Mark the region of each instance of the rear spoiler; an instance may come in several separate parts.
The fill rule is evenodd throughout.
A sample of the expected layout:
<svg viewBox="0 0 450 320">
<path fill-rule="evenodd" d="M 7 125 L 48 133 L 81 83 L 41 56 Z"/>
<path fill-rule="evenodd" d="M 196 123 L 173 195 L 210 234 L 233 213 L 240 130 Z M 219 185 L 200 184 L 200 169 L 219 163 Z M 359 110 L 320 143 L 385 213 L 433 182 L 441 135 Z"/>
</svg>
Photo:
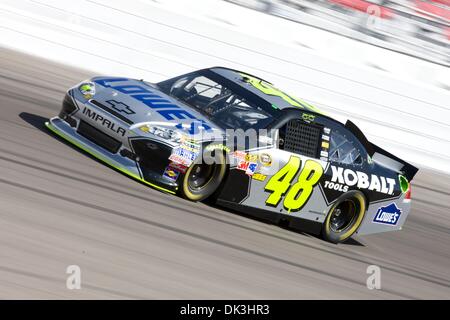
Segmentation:
<svg viewBox="0 0 450 320">
<path fill-rule="evenodd" d="M 393 155 L 385 150 L 373 144 L 371 144 L 373 148 L 374 152 L 371 156 L 373 160 L 387 167 L 397 171 L 397 172 L 402 173 L 406 177 L 408 181 L 411 181 L 418 171 L 418 168 Z"/>
<path fill-rule="evenodd" d="M 411 181 L 418 171 L 418 168 L 410 164 L 385 150 L 374 144 L 368 141 L 368 140 L 357 126 L 352 122 L 349 119 L 344 126 L 351 131 L 358 139 L 363 145 L 371 158 L 382 165 L 400 173 L 407 178 L 408 181 Z"/>
</svg>

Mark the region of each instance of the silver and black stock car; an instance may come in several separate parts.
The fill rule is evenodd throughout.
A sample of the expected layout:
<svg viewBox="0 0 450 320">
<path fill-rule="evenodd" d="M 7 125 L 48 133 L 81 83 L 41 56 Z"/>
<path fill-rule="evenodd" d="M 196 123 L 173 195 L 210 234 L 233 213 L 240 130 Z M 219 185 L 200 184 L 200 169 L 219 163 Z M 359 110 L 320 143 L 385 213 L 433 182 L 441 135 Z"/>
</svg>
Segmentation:
<svg viewBox="0 0 450 320">
<path fill-rule="evenodd" d="M 350 120 L 343 124 L 323 114 L 313 106 L 276 88 L 270 83 L 250 74 L 221 67 L 200 70 L 157 83 L 118 77 L 95 77 L 79 84 L 67 91 L 59 116 L 50 119 L 45 125 L 54 133 L 116 169 L 144 183 L 162 191 L 180 195 L 192 201 L 208 201 L 277 223 L 284 223 L 295 229 L 322 235 L 324 239 L 335 243 L 344 241 L 356 233 L 360 235 L 401 229 L 410 210 L 410 183 L 418 169 L 368 141 L 362 132 Z"/>
</svg>

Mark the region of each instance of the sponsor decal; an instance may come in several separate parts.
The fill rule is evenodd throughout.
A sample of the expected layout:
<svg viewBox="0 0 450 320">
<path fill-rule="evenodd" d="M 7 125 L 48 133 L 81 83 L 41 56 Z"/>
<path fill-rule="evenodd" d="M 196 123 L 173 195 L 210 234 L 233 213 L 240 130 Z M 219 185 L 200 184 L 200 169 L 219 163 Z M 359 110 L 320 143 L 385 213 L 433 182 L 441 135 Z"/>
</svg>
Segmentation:
<svg viewBox="0 0 450 320">
<path fill-rule="evenodd" d="M 307 122 L 313 122 L 315 119 L 315 115 L 303 113 L 302 115 L 302 119 Z"/>
<path fill-rule="evenodd" d="M 171 154 L 171 157 L 170 155 L 169 160 L 175 163 L 177 163 L 184 166 L 189 167 L 192 163 L 193 161 L 186 159 L 176 154 Z"/>
<path fill-rule="evenodd" d="M 235 159 L 239 161 L 244 161 L 245 159 L 246 153 L 242 151 L 235 151 L 231 153 L 230 152 L 230 156 Z"/>
<path fill-rule="evenodd" d="M 325 181 L 324 186 L 326 188 L 342 192 L 347 192 L 349 187 L 346 185 L 344 185 L 328 181 Z"/>
<path fill-rule="evenodd" d="M 249 164 L 250 163 L 246 161 L 242 161 L 238 163 L 237 168 L 237 169 L 245 171 L 247 170 Z"/>
<path fill-rule="evenodd" d="M 258 164 L 254 162 L 250 162 L 246 171 L 246 174 L 252 176 L 255 172 L 258 166 Z"/>
<path fill-rule="evenodd" d="M 103 117 L 102 115 L 98 114 L 94 111 L 86 107 L 85 106 L 82 112 L 84 115 L 105 127 L 117 134 L 123 135 L 124 137 L 126 133 L 126 129 L 117 125 L 117 124 Z"/>
<path fill-rule="evenodd" d="M 205 150 L 207 151 L 218 150 L 222 150 L 228 153 L 229 151 L 230 153 L 230 148 L 222 144 L 211 144 L 207 146 Z"/>
<path fill-rule="evenodd" d="M 176 170 L 170 166 L 166 167 L 164 172 L 163 175 L 165 177 L 169 179 L 169 180 L 176 181 L 180 173 L 180 172 Z"/>
<path fill-rule="evenodd" d="M 254 154 L 246 154 L 245 157 L 245 161 L 252 162 L 256 162 L 258 158 L 258 155 Z"/>
<path fill-rule="evenodd" d="M 249 175 L 253 175 L 255 172 L 258 166 L 258 165 L 256 162 L 242 161 L 238 164 L 237 169 L 245 171 L 245 173 Z"/>
<path fill-rule="evenodd" d="M 251 154 L 241 151 L 235 151 L 230 154 L 232 158 L 236 159 L 239 162 L 237 163 L 244 162 L 256 162 L 258 158 L 258 155 L 256 154 Z"/>
<path fill-rule="evenodd" d="M 396 225 L 398 222 L 400 218 L 402 211 L 397 207 L 395 203 L 393 203 L 389 205 L 384 207 L 380 207 L 377 211 L 373 220 L 374 223 L 378 223 L 392 225 Z"/>
<path fill-rule="evenodd" d="M 196 153 L 198 154 L 200 150 L 200 145 L 194 141 L 190 140 L 183 140 L 183 141 L 179 147 L 179 148 Z"/>
<path fill-rule="evenodd" d="M 325 126 L 323 130 L 326 135 L 329 135 L 331 133 L 331 129 L 326 127 Z"/>
<path fill-rule="evenodd" d="M 377 192 L 392 195 L 396 184 L 395 179 L 387 178 L 382 176 L 378 176 L 374 174 L 369 175 L 363 172 L 358 171 L 354 171 L 350 169 L 345 169 L 341 167 L 337 167 L 332 165 L 331 167 L 332 171 L 332 175 L 331 182 L 335 184 L 333 184 L 324 182 L 327 187 L 336 190 L 341 190 L 345 193 L 345 186 L 354 186 L 360 189 L 366 189 Z M 336 187 L 337 184 L 340 187 Z"/>
<path fill-rule="evenodd" d="M 260 163 L 264 166 L 271 166 L 272 164 L 272 159 L 270 155 L 266 153 L 263 153 L 259 155 L 259 159 Z"/>
<path fill-rule="evenodd" d="M 323 161 L 328 161 L 329 154 L 328 152 L 330 145 L 330 137 L 327 135 L 322 134 L 321 148 L 320 155 L 321 157 L 319 158 Z"/>
<path fill-rule="evenodd" d="M 259 181 L 265 181 L 265 180 L 267 176 L 261 173 L 256 173 L 252 175 L 252 178 Z"/>
<path fill-rule="evenodd" d="M 96 92 L 94 83 L 90 82 L 88 82 L 80 85 L 78 89 L 81 92 L 85 99 L 90 99 L 95 95 L 95 91 Z"/>
<path fill-rule="evenodd" d="M 172 162 L 170 162 L 168 167 L 170 167 L 181 173 L 186 173 L 186 172 L 188 168 L 188 167 L 182 165 L 178 163 Z"/>
<path fill-rule="evenodd" d="M 198 155 L 198 152 L 194 152 L 186 149 L 181 146 L 175 149 L 174 149 L 169 159 L 171 161 L 182 165 L 188 167 L 191 165 Z"/>
<path fill-rule="evenodd" d="M 191 119 L 199 121 L 206 131 L 212 130 L 203 120 L 198 119 L 188 111 L 183 109 L 175 103 L 161 95 L 157 90 L 150 89 L 150 88 L 138 85 L 121 85 L 117 82 L 129 82 L 129 79 L 125 78 L 109 78 L 104 79 L 98 79 L 94 82 L 102 86 L 111 88 L 117 91 L 128 95 L 138 101 L 153 109 L 167 120 L 174 120 Z"/>
</svg>

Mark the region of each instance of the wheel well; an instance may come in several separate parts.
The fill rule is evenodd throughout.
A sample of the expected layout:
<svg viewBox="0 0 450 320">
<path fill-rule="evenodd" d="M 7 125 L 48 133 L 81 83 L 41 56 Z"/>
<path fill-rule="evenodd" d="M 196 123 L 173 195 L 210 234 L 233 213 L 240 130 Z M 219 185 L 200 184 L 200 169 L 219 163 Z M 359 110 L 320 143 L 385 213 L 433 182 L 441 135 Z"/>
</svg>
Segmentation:
<svg viewBox="0 0 450 320">
<path fill-rule="evenodd" d="M 324 222 L 322 226 L 322 236 L 327 240 L 335 243 L 342 242 L 346 240 L 356 233 L 360 226 L 362 222 L 367 211 L 368 205 L 367 197 L 362 191 L 358 190 L 351 190 L 341 195 L 334 203 L 330 208 L 328 212 Z M 330 226 L 332 214 L 337 207 L 346 200 L 350 199 L 355 198 L 358 202 L 363 201 L 364 210 L 360 210 L 360 212 L 356 218 L 354 222 L 344 229 L 340 231 L 333 231 Z M 358 195 L 362 196 L 359 198 L 356 196 Z"/>
</svg>

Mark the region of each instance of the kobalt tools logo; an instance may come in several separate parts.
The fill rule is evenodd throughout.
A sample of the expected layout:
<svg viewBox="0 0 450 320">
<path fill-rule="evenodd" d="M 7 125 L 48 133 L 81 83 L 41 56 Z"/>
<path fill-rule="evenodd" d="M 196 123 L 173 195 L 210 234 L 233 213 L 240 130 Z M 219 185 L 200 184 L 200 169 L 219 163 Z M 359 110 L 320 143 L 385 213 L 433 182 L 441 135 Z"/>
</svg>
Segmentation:
<svg viewBox="0 0 450 320">
<path fill-rule="evenodd" d="M 401 214 L 401 210 L 397 207 L 395 203 L 393 203 L 385 207 L 381 207 L 378 209 L 373 221 L 373 222 L 378 223 L 393 225 L 396 225 L 399 219 Z"/>
<path fill-rule="evenodd" d="M 85 106 L 82 112 L 85 115 L 91 119 L 99 123 L 103 126 L 120 135 L 125 136 L 126 130 L 107 119 L 86 107 Z"/>
<path fill-rule="evenodd" d="M 354 171 L 350 169 L 345 169 L 341 167 L 331 166 L 332 172 L 332 176 L 331 181 L 325 181 L 325 188 L 332 189 L 343 192 L 347 192 L 350 186 L 355 186 L 360 189 L 366 189 L 390 195 L 393 194 L 394 188 L 396 183 L 395 180 L 396 179 L 386 178 L 382 176 L 378 176 L 373 174 L 369 175 L 363 172 L 358 171 Z"/>
</svg>

